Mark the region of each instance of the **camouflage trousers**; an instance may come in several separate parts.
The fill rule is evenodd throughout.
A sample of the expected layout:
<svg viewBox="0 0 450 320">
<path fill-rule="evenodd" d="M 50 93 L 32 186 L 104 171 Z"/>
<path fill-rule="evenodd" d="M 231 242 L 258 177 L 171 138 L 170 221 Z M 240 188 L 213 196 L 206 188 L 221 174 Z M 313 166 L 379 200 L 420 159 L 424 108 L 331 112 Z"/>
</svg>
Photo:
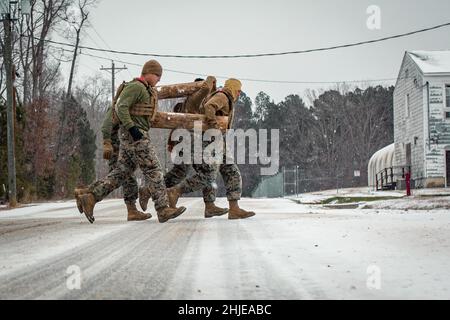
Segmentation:
<svg viewBox="0 0 450 320">
<path fill-rule="evenodd" d="M 158 210 L 168 206 L 168 201 L 162 168 L 154 150 L 153 146 L 146 132 L 144 138 L 135 142 L 127 130 L 121 126 L 119 135 L 120 137 L 120 150 L 116 168 L 109 173 L 105 178 L 95 183 L 97 185 L 93 188 L 93 192 L 96 201 L 100 201 L 110 193 L 119 187 L 123 181 L 133 176 L 133 175 L 138 166 L 144 175 L 145 185 L 144 187 L 148 189 L 155 205 L 155 209 Z"/>
<path fill-rule="evenodd" d="M 188 171 L 191 166 L 192 165 L 184 164 L 175 164 L 169 172 L 167 172 L 164 176 L 165 183 L 167 188 L 170 188 L 175 186 L 182 182 L 183 180 L 187 178 Z"/>
<path fill-rule="evenodd" d="M 215 167 L 215 178 L 219 172 L 220 173 L 224 182 L 226 190 L 227 200 L 230 201 L 237 201 L 241 199 L 242 191 L 242 177 L 240 171 L 238 167 L 234 162 L 234 160 L 230 162 L 230 158 L 224 153 L 223 163 Z M 216 199 L 216 188 L 212 185 L 208 185 L 203 191 L 204 202 L 214 202 Z M 227 158 L 229 163 L 227 163 Z"/>
<path fill-rule="evenodd" d="M 175 165 L 173 169 L 165 175 L 165 180 L 169 185 L 171 187 L 177 185 L 182 190 L 183 194 L 202 190 L 208 186 L 213 185 L 215 179 L 215 175 L 216 170 L 214 165 L 208 164 L 202 157 L 202 163 L 196 164 L 194 160 L 194 133 L 191 132 L 191 152 L 190 159 L 192 164 L 188 164 L 184 163 Z M 195 171 L 194 175 L 187 177 L 187 172 L 191 166 Z M 206 148 L 211 143 L 204 141 L 202 144 L 202 149 Z"/>
<path fill-rule="evenodd" d="M 242 192 L 242 179 L 240 171 L 237 165 L 231 162 L 229 157 L 224 152 L 223 164 L 212 166 L 207 164 L 201 165 L 193 169 L 198 173 L 191 178 L 186 179 L 189 169 L 192 166 L 188 164 L 176 164 L 164 177 L 167 188 L 183 183 L 192 184 L 197 188 L 193 191 L 200 190 L 200 186 L 204 186 L 202 190 L 204 202 L 214 202 L 216 198 L 217 187 L 215 182 L 218 173 L 220 173 L 224 181 L 228 201 L 240 200 Z M 228 160 L 232 164 L 227 164 L 227 158 Z"/>
<path fill-rule="evenodd" d="M 125 179 L 121 185 L 123 189 L 124 198 L 125 204 L 135 204 L 138 197 L 138 184 L 134 175 L 131 175 Z M 111 136 L 111 141 L 113 148 L 113 153 L 111 157 L 108 161 L 109 173 L 110 173 L 117 168 L 120 146 L 120 141 L 118 131 L 113 129 Z M 100 186 L 101 181 L 97 181 L 92 185 L 90 186 L 89 191 L 93 193 L 93 191 L 99 184 Z"/>
</svg>

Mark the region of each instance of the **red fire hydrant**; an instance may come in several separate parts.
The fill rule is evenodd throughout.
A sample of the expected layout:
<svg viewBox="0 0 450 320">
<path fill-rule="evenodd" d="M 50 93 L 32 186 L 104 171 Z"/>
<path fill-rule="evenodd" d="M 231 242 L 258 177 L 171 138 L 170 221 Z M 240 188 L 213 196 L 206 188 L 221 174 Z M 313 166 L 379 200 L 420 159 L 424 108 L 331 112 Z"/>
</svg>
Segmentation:
<svg viewBox="0 0 450 320">
<path fill-rule="evenodd" d="M 411 197 L 411 173 L 407 172 L 409 173 L 406 173 L 405 179 L 406 185 L 406 190 L 408 198 L 410 195 Z"/>
</svg>

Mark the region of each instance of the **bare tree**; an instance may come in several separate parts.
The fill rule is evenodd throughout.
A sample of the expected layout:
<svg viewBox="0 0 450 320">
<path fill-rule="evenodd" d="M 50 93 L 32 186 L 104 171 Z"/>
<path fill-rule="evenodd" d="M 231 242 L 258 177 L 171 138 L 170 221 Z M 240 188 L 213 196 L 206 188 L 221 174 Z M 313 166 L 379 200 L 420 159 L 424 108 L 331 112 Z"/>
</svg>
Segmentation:
<svg viewBox="0 0 450 320">
<path fill-rule="evenodd" d="M 75 66 L 76 66 L 76 61 L 78 48 L 81 38 L 81 32 L 89 16 L 88 8 L 94 4 L 95 0 L 78 0 L 72 6 L 68 6 L 62 14 L 62 19 L 69 24 L 70 28 L 69 32 L 73 30 L 75 31 L 75 47 L 73 55 L 68 87 L 64 101 L 62 102 L 61 111 L 59 119 L 59 127 L 57 136 L 56 153 L 56 161 L 55 172 L 57 171 L 59 166 L 61 166 L 65 159 L 62 158 L 63 150 L 63 141 L 66 139 L 65 134 L 68 122 L 68 118 L 67 114 L 70 114 L 71 110 L 67 110 L 78 103 L 74 100 L 71 93 Z"/>
<path fill-rule="evenodd" d="M 22 70 L 22 86 L 24 103 L 28 104 L 35 99 L 45 94 L 46 90 L 53 86 L 48 83 L 55 80 L 59 69 L 52 65 L 49 70 L 45 70 L 48 65 L 48 50 L 50 47 L 47 41 L 51 34 L 62 20 L 62 14 L 67 8 L 73 0 L 31 0 L 31 13 L 29 17 L 24 17 L 19 20 L 18 27 L 18 32 L 20 36 L 19 43 L 18 59 Z"/>
<path fill-rule="evenodd" d="M 69 7 L 66 11 L 65 16 L 65 20 L 70 24 L 73 29 L 75 33 L 75 47 L 73 53 L 73 57 L 70 72 L 67 93 L 67 98 L 72 94 L 72 90 L 74 74 L 76 65 L 76 61 L 81 38 L 81 34 L 84 26 L 86 26 L 88 22 L 89 8 L 95 5 L 96 1 L 94 0 L 77 0 L 76 8 Z"/>
<path fill-rule="evenodd" d="M 107 110 L 111 103 L 111 96 L 110 92 L 111 88 L 111 82 L 101 77 L 101 73 L 99 73 L 84 80 L 81 85 L 76 87 L 75 93 L 75 97 L 81 104 L 85 110 L 92 129 L 93 129 L 96 134 L 100 130 L 102 121 Z"/>
</svg>

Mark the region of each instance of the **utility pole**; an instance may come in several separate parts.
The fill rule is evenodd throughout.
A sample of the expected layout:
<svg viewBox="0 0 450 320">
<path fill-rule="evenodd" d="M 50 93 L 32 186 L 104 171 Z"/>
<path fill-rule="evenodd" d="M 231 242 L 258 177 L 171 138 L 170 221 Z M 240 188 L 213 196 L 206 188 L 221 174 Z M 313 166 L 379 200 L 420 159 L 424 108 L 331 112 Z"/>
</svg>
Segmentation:
<svg viewBox="0 0 450 320">
<path fill-rule="evenodd" d="M 126 66 L 122 67 L 116 67 L 114 61 L 111 61 L 111 67 L 109 68 L 104 68 L 103 66 L 99 69 L 102 71 L 104 71 L 111 72 L 112 78 L 112 101 L 114 100 L 115 94 L 115 74 L 123 70 L 127 70 L 127 68 Z"/>
<path fill-rule="evenodd" d="M 111 67 L 110 68 L 106 68 L 102 66 L 101 66 L 100 70 L 102 71 L 106 71 L 111 73 L 112 79 L 110 80 L 112 80 L 111 101 L 113 103 L 115 95 L 115 89 L 116 91 L 115 84 L 115 77 L 116 73 L 121 72 L 119 71 L 125 70 L 128 68 L 125 66 L 121 68 L 116 68 L 114 61 L 112 59 L 111 63 Z M 118 195 L 116 192 L 116 196 Z M 115 191 L 118 192 L 118 191 L 119 190 Z"/>
<path fill-rule="evenodd" d="M 23 0 L 19 1 L 1 1 L 0 6 L 0 21 L 2 21 L 4 26 L 4 58 L 6 77 L 7 105 L 7 144 L 8 166 L 8 195 L 9 207 L 13 208 L 17 206 L 16 166 L 15 165 L 15 96 L 14 87 L 15 71 L 12 54 L 13 50 L 12 28 L 13 22 L 18 20 L 17 15 L 29 15 L 31 11 L 31 0 Z"/>
<path fill-rule="evenodd" d="M 7 13 L 3 21 L 4 27 L 4 59 L 6 75 L 7 107 L 6 105 L 7 113 L 7 143 L 8 165 L 8 195 L 9 205 L 12 209 L 17 206 L 16 177 L 14 137 L 14 125 L 13 102 L 13 75 L 12 46 L 11 14 Z"/>
</svg>

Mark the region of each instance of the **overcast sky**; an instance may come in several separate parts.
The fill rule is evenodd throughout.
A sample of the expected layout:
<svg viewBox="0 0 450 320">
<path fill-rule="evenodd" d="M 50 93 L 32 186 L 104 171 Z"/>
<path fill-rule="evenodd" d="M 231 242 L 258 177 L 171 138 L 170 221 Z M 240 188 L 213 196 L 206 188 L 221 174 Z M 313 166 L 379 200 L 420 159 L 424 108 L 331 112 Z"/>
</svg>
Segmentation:
<svg viewBox="0 0 450 320">
<path fill-rule="evenodd" d="M 83 45 L 126 51 L 189 55 L 212 55 L 245 54 L 301 50 L 373 39 L 411 31 L 443 23 L 450 22 L 450 0 L 419 1 L 415 0 L 327 0 L 303 1 L 299 0 L 273 1 L 240 0 L 214 1 L 197 0 L 193 1 L 115 0 L 101 0 L 90 16 L 91 26 L 83 40 Z M 450 49 L 450 27 L 409 37 L 357 47 L 332 51 L 297 55 L 245 59 L 185 59 L 163 58 L 158 59 L 166 69 L 230 77 L 275 80 L 325 82 L 396 78 L 405 50 L 437 50 Z M 329 88 L 331 84 L 274 84 L 243 81 L 243 89 L 253 100 L 259 91 L 267 92 L 277 103 L 289 94 L 304 94 L 306 89 Z M 101 65 L 110 66 L 110 62 L 81 55 L 77 75 L 79 80 L 96 73 Z M 370 5 L 377 5 L 381 10 L 381 30 L 369 30 L 366 24 L 369 15 L 366 11 Z M 161 84 L 188 82 L 196 77 L 167 71 L 163 75 Z M 141 64 L 150 58 L 122 55 L 92 53 L 107 58 Z M 117 83 L 139 75 L 140 67 L 127 64 L 128 70 L 117 74 Z M 99 76 L 108 77 L 108 73 L 99 71 Z M 381 84 L 394 84 L 396 81 L 388 81 Z"/>
</svg>

